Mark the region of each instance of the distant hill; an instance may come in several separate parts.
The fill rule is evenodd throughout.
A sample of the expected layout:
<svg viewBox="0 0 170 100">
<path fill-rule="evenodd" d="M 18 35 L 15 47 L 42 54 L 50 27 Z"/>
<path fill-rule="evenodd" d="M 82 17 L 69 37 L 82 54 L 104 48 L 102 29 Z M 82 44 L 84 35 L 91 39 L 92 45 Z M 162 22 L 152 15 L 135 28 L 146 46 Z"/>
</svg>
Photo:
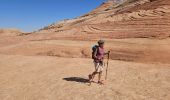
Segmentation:
<svg viewBox="0 0 170 100">
<path fill-rule="evenodd" d="M 99 37 L 114 38 L 133 38 L 131 37 L 140 38 L 165 38 L 170 37 L 170 0 L 125 0 L 121 2 L 117 3 L 111 1 L 113 0 L 109 0 L 109 1 L 104 3 L 89 13 L 77 18 L 68 20 L 61 21 L 48 26 L 39 30 L 37 33 L 62 33 L 70 35 L 73 34 L 75 35 L 73 37 L 81 34 L 81 38 L 82 37 L 94 38 L 95 35 L 98 39 Z"/>
<path fill-rule="evenodd" d="M 0 36 L 16 36 L 21 34 L 22 32 L 20 30 L 16 29 L 0 29 Z"/>
</svg>

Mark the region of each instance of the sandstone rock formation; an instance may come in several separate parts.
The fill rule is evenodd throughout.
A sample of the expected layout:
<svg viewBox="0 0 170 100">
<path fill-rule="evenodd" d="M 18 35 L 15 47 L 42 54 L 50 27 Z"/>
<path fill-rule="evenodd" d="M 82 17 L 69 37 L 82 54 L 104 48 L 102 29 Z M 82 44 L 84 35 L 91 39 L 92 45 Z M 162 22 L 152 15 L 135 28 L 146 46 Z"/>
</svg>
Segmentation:
<svg viewBox="0 0 170 100">
<path fill-rule="evenodd" d="M 156 0 L 152 1 L 148 0 L 127 0 L 120 3 L 110 2 L 106 2 L 101 5 L 89 13 L 77 18 L 64 20 L 43 28 L 38 31 L 27 34 L 22 34 L 14 38 L 4 38 L 0 40 L 0 53 L 4 54 L 31 55 L 46 56 L 65 57 L 91 58 L 91 47 L 95 44 L 98 39 L 105 39 L 107 43 L 106 46 L 106 50 L 111 50 L 111 59 L 118 60 L 140 62 L 154 62 L 169 63 L 170 55 L 170 19 L 170 0 Z"/>
</svg>

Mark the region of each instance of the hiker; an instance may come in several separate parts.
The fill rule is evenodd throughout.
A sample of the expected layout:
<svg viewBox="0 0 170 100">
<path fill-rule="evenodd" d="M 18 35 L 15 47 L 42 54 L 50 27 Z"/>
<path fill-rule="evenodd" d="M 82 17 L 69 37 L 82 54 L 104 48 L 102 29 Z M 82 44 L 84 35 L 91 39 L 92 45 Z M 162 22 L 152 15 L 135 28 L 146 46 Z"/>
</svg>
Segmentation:
<svg viewBox="0 0 170 100">
<path fill-rule="evenodd" d="M 92 57 L 94 61 L 95 71 L 91 74 L 89 76 L 89 82 L 91 83 L 96 75 L 98 74 L 98 84 L 102 84 L 100 85 L 104 84 L 102 80 L 101 81 L 102 73 L 104 69 L 103 66 L 104 68 L 104 56 L 110 53 L 110 52 L 109 50 L 106 54 L 104 51 L 104 47 L 105 41 L 103 40 L 99 40 L 98 43 L 98 45 L 96 45 L 91 49 L 93 49 L 92 56 Z"/>
</svg>

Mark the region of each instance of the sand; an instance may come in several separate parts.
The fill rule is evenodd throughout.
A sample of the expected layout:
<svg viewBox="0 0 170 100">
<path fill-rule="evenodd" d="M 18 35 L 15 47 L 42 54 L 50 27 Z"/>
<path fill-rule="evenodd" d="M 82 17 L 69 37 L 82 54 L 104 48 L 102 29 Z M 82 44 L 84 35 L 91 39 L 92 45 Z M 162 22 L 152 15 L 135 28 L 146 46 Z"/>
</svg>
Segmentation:
<svg viewBox="0 0 170 100">
<path fill-rule="evenodd" d="M 93 83 L 90 87 L 87 81 L 87 75 L 94 70 L 93 64 L 91 59 L 73 58 L 72 59 L 68 58 L 49 57 L 43 56 L 38 57 L 36 56 L 29 56 L 7 55 L 0 55 L 0 96 L 1 100 L 170 100 L 170 65 L 166 64 L 150 64 L 136 63 L 130 62 L 116 61 L 112 60 L 109 64 L 109 70 L 108 79 L 103 86 Z M 97 81 L 97 79 L 94 80 Z"/>
</svg>

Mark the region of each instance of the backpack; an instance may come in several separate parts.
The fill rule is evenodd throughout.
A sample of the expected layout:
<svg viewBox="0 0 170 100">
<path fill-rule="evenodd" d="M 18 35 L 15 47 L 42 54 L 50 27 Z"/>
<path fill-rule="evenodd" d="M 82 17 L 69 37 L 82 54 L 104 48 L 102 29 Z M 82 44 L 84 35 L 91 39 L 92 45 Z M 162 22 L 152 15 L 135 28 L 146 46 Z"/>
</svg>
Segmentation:
<svg viewBox="0 0 170 100">
<path fill-rule="evenodd" d="M 98 45 L 94 45 L 92 48 L 92 59 L 95 59 L 95 53 L 97 49 L 98 51 L 99 46 Z"/>
</svg>

